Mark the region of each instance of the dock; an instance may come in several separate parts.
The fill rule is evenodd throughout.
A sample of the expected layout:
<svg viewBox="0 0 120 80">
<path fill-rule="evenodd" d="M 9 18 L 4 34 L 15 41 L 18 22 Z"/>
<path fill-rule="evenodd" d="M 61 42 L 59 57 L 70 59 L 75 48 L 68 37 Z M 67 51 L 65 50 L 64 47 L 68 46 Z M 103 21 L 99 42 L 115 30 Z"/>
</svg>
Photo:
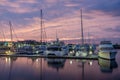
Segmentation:
<svg viewBox="0 0 120 80">
<path fill-rule="evenodd" d="M 94 60 L 98 60 L 98 55 L 97 54 L 91 55 L 85 56 L 87 57 L 75 56 L 67 56 L 69 55 L 61 56 L 55 56 L 49 55 L 51 56 L 39 55 L 24 55 L 26 54 L 22 55 L 17 55 L 19 54 L 15 55 L 10 55 L 0 54 L 0 57 L 30 57 L 43 58 L 52 58 L 65 59 L 81 59 Z"/>
</svg>

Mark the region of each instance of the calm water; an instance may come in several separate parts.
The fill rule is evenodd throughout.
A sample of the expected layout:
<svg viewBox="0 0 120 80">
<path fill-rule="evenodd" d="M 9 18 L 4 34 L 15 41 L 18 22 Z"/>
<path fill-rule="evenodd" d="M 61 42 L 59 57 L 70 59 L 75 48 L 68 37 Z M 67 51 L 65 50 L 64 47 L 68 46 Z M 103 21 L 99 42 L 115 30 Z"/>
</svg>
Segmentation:
<svg viewBox="0 0 120 80">
<path fill-rule="evenodd" d="M 112 60 L 112 61 L 102 59 L 94 60 L 85 60 L 67 59 L 47 59 L 43 58 L 19 57 L 0 57 L 0 80 L 120 80 L 120 51 L 119 51 L 116 56 L 116 60 Z"/>
</svg>

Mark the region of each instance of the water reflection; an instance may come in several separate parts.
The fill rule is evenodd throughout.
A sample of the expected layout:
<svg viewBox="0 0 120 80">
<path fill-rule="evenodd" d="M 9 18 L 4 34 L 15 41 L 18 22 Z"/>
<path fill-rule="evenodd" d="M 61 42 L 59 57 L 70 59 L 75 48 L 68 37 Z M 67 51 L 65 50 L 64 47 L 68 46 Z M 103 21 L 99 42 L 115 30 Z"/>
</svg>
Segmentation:
<svg viewBox="0 0 120 80">
<path fill-rule="evenodd" d="M 86 60 L 77 60 L 78 64 L 79 63 L 78 67 L 80 67 L 82 69 L 81 74 L 82 80 L 84 80 L 85 74 L 85 67 L 84 69 L 86 62 Z"/>
<path fill-rule="evenodd" d="M 110 79 L 111 80 L 116 80 L 114 79 L 120 80 L 120 77 L 117 75 L 120 75 L 120 71 L 119 73 L 120 68 L 119 67 L 120 63 L 119 63 L 114 60 L 106 60 L 99 58 L 97 62 L 97 60 L 87 60 L 77 59 L 79 60 L 73 59 L 64 59 L 48 58 L 30 57 L 0 57 L 0 79 L 3 80 L 106 80 Z M 105 73 L 107 74 L 104 74 Z"/>
<path fill-rule="evenodd" d="M 59 70 L 60 69 L 64 68 L 65 62 L 67 60 L 63 59 L 58 59 L 50 58 L 46 58 L 46 60 L 49 68 L 50 67 L 55 68 L 58 72 Z"/>
<path fill-rule="evenodd" d="M 101 72 L 108 73 L 112 73 L 114 71 L 112 70 L 118 67 L 117 61 L 116 63 L 116 60 L 109 60 L 101 58 L 98 58 L 98 62 L 100 67 Z"/>
</svg>

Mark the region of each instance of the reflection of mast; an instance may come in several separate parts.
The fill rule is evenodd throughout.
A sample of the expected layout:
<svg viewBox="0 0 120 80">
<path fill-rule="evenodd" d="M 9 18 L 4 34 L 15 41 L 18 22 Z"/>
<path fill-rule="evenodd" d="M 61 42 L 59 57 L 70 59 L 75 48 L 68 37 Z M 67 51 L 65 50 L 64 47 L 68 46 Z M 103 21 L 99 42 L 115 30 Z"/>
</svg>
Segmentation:
<svg viewBox="0 0 120 80">
<path fill-rule="evenodd" d="M 82 80 L 84 80 L 84 62 L 82 60 Z"/>
<path fill-rule="evenodd" d="M 40 64 L 41 62 L 40 67 L 40 74 L 41 72 L 40 76 L 40 80 L 42 80 L 42 58 L 40 58 Z"/>
<path fill-rule="evenodd" d="M 83 26 L 82 15 L 82 8 L 81 10 L 81 32 L 82 42 L 82 46 L 84 43 L 84 39 L 83 30 Z"/>
<path fill-rule="evenodd" d="M 12 68 L 13 62 L 12 62 L 10 57 L 9 56 L 10 60 L 10 67 L 8 80 L 12 80 L 11 79 Z"/>
<path fill-rule="evenodd" d="M 11 80 L 11 75 L 13 66 L 13 62 L 17 60 L 17 58 L 15 57 L 8 57 L 8 59 L 10 67 L 9 73 L 8 80 Z"/>
</svg>

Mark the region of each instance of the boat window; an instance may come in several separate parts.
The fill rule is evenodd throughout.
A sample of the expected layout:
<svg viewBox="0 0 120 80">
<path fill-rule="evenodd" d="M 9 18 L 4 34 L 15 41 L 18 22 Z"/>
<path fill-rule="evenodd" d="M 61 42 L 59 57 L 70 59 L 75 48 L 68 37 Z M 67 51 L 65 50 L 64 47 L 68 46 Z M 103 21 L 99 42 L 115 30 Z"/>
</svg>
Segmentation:
<svg viewBox="0 0 120 80">
<path fill-rule="evenodd" d="M 47 50 L 52 51 L 61 51 L 61 48 L 57 47 L 48 47 Z"/>
<path fill-rule="evenodd" d="M 99 48 L 102 50 L 113 50 L 113 48 L 111 47 L 107 47 L 103 48 Z"/>
<path fill-rule="evenodd" d="M 8 47 L 3 48 L 5 47 L 1 48 L 0 49 L 1 50 L 10 50 L 10 48 Z"/>
</svg>

